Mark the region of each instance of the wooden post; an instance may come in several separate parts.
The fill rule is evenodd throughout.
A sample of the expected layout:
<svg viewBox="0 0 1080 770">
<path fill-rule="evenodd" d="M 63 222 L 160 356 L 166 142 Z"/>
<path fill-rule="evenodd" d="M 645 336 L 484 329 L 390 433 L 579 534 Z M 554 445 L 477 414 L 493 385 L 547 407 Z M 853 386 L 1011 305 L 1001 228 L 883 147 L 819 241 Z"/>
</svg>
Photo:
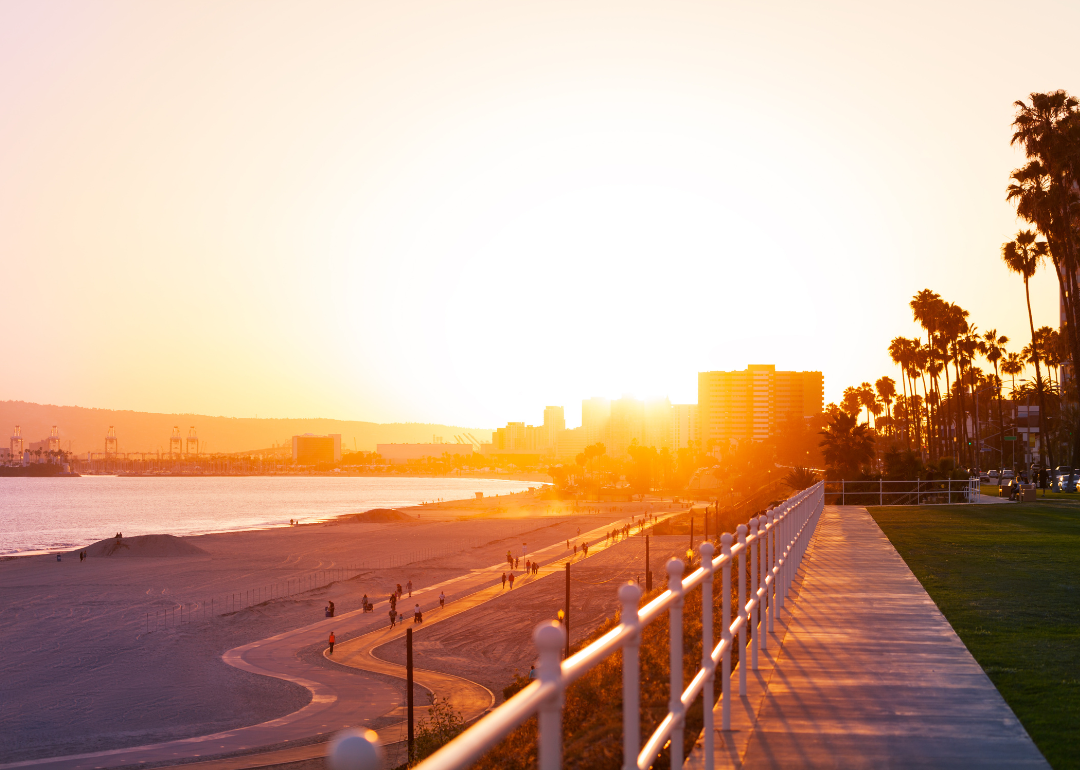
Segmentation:
<svg viewBox="0 0 1080 770">
<path fill-rule="evenodd" d="M 565 565 L 565 618 L 564 622 L 565 636 L 565 656 L 567 659 L 570 655 L 570 561 L 568 560 Z"/>
<path fill-rule="evenodd" d="M 650 563 L 650 544 L 649 535 L 645 535 L 645 588 L 646 592 L 650 592 L 652 589 L 652 579 Z"/>
<path fill-rule="evenodd" d="M 408 729 L 407 736 L 409 761 L 412 761 L 414 754 L 414 727 L 413 660 L 413 628 L 406 628 L 406 635 L 407 659 L 406 663 L 407 699 L 407 713 Z"/>
</svg>

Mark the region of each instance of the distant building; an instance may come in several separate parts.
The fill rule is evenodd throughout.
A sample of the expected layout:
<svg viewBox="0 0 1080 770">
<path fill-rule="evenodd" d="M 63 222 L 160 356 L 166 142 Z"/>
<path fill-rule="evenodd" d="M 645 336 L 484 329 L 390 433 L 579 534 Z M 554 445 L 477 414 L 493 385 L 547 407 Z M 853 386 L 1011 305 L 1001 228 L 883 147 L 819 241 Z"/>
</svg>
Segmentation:
<svg viewBox="0 0 1080 770">
<path fill-rule="evenodd" d="M 611 414 L 611 404 L 608 399 L 600 397 L 594 397 L 582 401 L 582 427 L 585 432 L 586 445 L 591 445 L 604 440 Z"/>
<path fill-rule="evenodd" d="M 702 443 L 707 447 L 711 440 L 721 445 L 744 439 L 765 440 L 787 416 L 811 417 L 822 413 L 824 404 L 823 376 L 821 372 L 776 371 L 774 365 L 751 365 L 744 371 L 725 372 L 719 371 L 699 373 L 698 388 L 699 417 Z"/>
<path fill-rule="evenodd" d="M 323 462 L 339 462 L 341 458 L 341 434 L 316 435 L 309 433 L 292 437 L 292 459 L 300 464 L 305 465 L 315 464 Z"/>
<path fill-rule="evenodd" d="M 676 450 L 688 447 L 690 443 L 700 441 L 700 431 L 699 408 L 697 404 L 677 404 L 672 406 L 671 433 L 671 449 Z"/>
<path fill-rule="evenodd" d="M 574 460 L 585 448 L 588 444 L 584 427 L 577 428 L 560 431 L 557 435 L 556 442 L 556 456 L 561 459 Z"/>
<path fill-rule="evenodd" d="M 453 444 L 441 443 L 392 444 L 377 444 L 376 451 L 385 460 L 393 464 L 402 464 L 412 460 L 422 460 L 426 458 L 442 458 L 445 453 L 455 456 L 472 456 L 475 452 L 473 445 L 466 443 Z"/>
</svg>

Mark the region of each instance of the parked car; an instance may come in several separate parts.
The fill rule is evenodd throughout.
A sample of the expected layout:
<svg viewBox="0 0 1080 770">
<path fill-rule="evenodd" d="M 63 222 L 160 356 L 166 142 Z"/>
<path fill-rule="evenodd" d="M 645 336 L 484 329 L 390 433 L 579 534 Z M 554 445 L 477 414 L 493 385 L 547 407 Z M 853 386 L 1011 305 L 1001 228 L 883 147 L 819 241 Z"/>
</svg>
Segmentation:
<svg viewBox="0 0 1080 770">
<path fill-rule="evenodd" d="M 979 476 L 979 482 L 987 484 L 991 483 L 991 477 L 987 472 L 982 472 Z"/>
<path fill-rule="evenodd" d="M 998 470 L 992 469 L 987 472 L 988 477 L 992 480 L 996 482 L 998 478 Z"/>
<path fill-rule="evenodd" d="M 1004 480 L 1011 479 L 1015 478 L 1015 474 L 1013 470 L 1007 469 L 1002 471 L 1001 479 Z"/>
</svg>

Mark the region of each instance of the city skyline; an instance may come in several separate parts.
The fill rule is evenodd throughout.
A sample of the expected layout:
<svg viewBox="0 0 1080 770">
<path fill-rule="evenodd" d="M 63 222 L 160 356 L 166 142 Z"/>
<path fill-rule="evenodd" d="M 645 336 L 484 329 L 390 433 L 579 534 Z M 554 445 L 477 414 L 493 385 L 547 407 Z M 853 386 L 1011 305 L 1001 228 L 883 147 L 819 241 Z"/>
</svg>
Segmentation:
<svg viewBox="0 0 1080 770">
<path fill-rule="evenodd" d="M 1016 19 L 1005 7 L 911 4 L 901 12 L 842 4 L 725 9 L 702 3 L 635 9 L 603 2 L 507 6 L 489 2 L 401 7 L 330 3 L 317 13 L 286 6 L 9 3 L 0 9 L 0 271 L 10 329 L 0 346 L 6 364 L 0 399 L 156 412 L 499 425 L 537 403 L 566 403 L 573 423 L 580 393 L 668 395 L 675 404 L 693 400 L 696 371 L 737 369 L 756 361 L 827 373 L 825 401 L 838 401 L 843 385 L 892 368 L 880 340 L 917 332 L 905 300 L 928 285 L 971 311 L 972 321 L 1021 340 L 1027 325 L 1016 281 L 1000 263 L 999 248 L 1021 226 L 1004 190 L 1023 153 L 1008 143 L 1014 102 L 1034 91 L 1068 87 L 1076 69 L 1067 32 L 1080 18 L 1074 4 L 1036 2 L 1031 13 L 1058 20 L 1037 57 L 1011 58 Z M 1045 267 L 1031 280 L 1035 324 L 1057 326 L 1057 287 Z"/>
</svg>

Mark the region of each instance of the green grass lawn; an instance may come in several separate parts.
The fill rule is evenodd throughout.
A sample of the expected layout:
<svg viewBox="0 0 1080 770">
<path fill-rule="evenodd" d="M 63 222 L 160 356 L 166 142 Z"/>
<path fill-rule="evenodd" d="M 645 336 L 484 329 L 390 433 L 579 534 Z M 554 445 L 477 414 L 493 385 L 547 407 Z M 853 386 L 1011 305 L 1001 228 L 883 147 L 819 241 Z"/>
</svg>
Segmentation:
<svg viewBox="0 0 1080 770">
<path fill-rule="evenodd" d="M 1054 769 L 1080 768 L 1080 502 L 1074 497 L 1055 496 L 1032 504 L 880 507 L 868 509 L 1023 724 Z"/>
</svg>

